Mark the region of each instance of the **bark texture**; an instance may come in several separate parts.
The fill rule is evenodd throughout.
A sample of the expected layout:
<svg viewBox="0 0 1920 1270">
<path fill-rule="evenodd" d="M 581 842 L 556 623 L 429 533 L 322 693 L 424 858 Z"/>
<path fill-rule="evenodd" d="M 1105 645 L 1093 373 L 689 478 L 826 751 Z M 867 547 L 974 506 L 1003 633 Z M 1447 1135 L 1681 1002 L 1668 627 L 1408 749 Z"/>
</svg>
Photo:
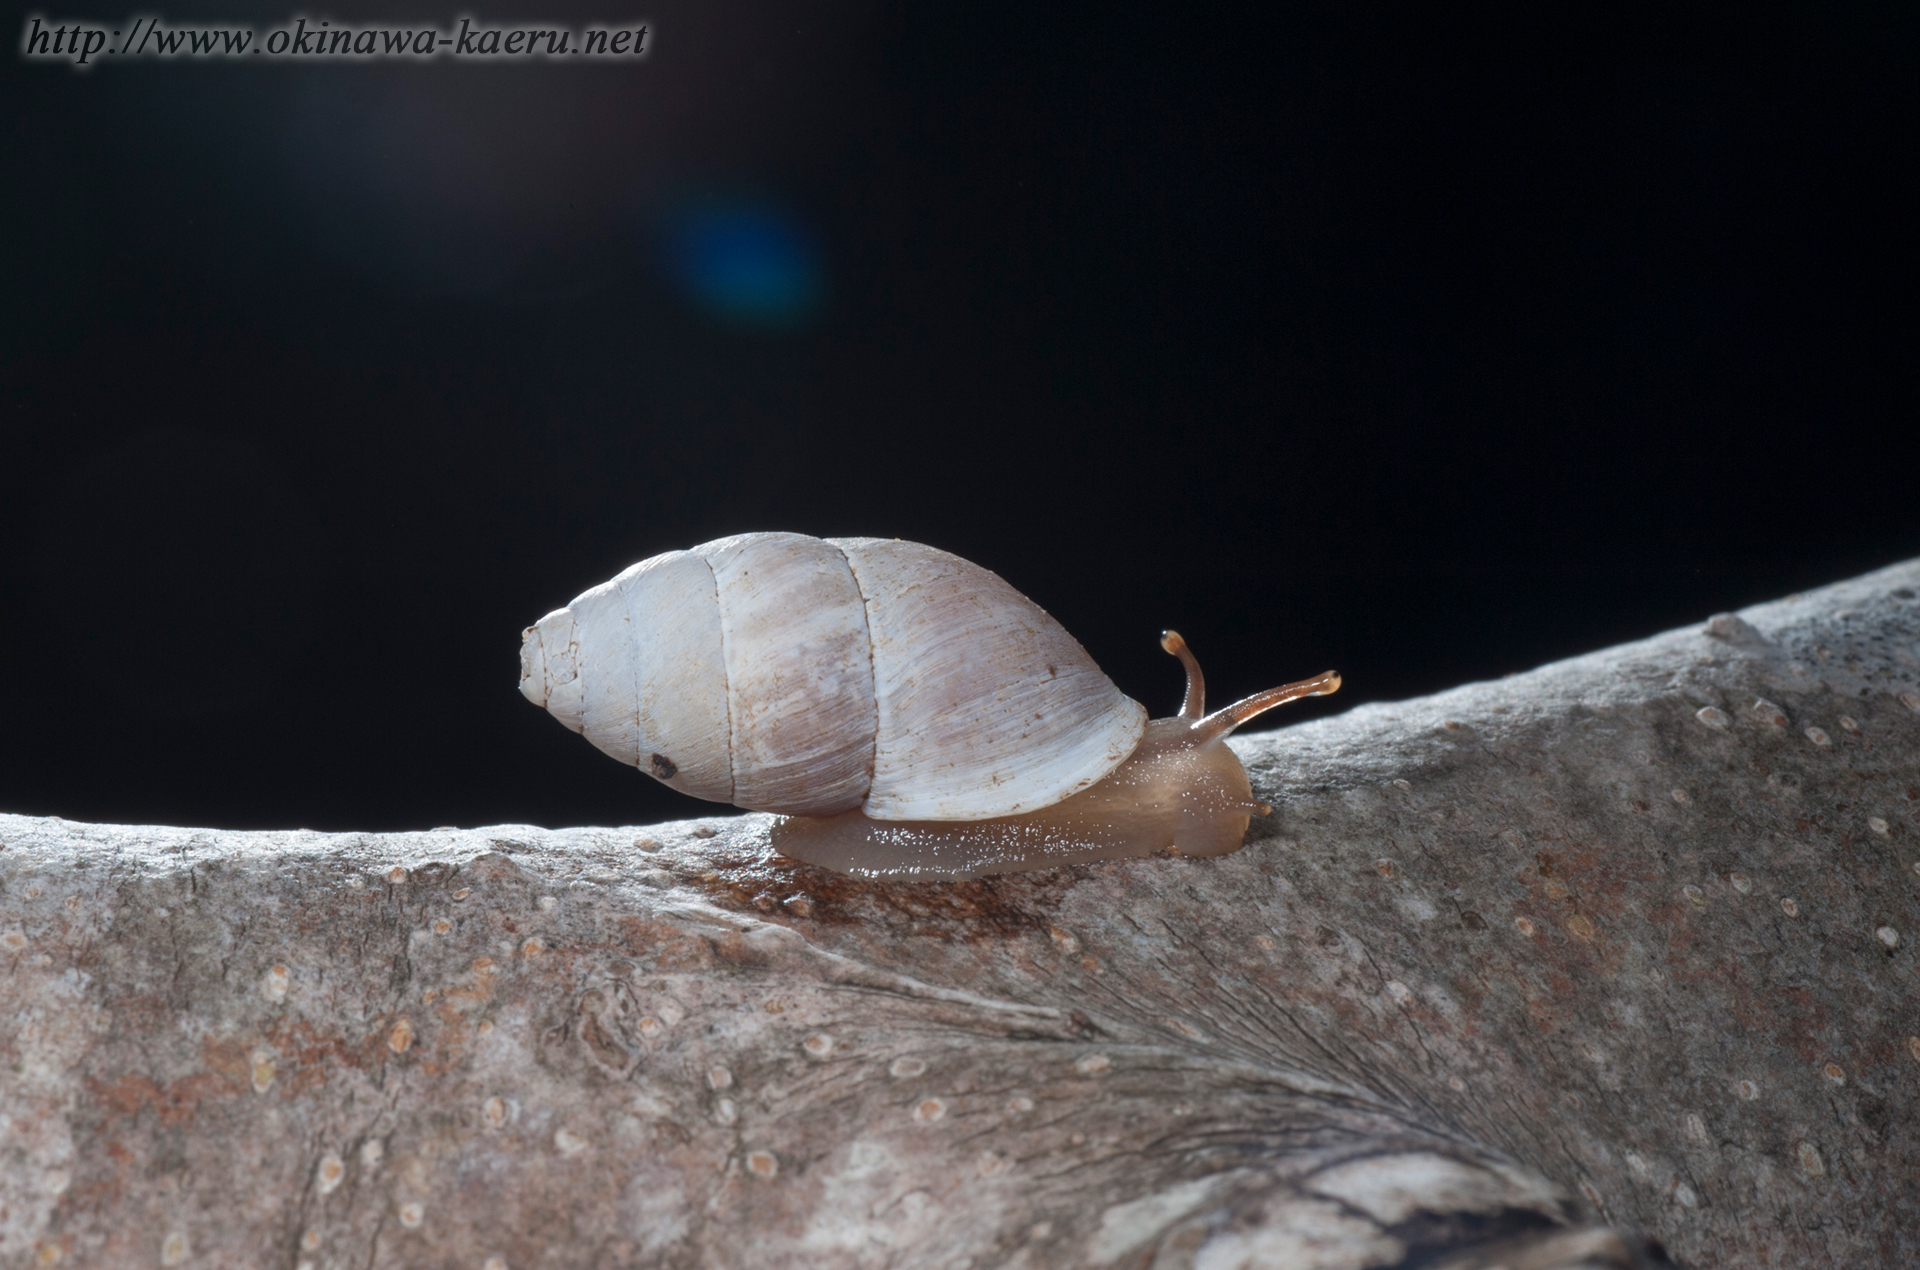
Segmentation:
<svg viewBox="0 0 1920 1270">
<path fill-rule="evenodd" d="M 384 835 L 214 831 L 0 819 L 0 1265 L 452 1267 L 1452 1267 L 1912 1265 L 1920 1262 L 1920 1008 L 1912 950 L 1920 930 L 1920 561 L 1530 673 L 1235 741 L 1274 813 L 1234 856 L 1111 863 L 962 883 L 863 884 L 770 855 L 766 816 L 617 829 L 510 826 Z"/>
</svg>

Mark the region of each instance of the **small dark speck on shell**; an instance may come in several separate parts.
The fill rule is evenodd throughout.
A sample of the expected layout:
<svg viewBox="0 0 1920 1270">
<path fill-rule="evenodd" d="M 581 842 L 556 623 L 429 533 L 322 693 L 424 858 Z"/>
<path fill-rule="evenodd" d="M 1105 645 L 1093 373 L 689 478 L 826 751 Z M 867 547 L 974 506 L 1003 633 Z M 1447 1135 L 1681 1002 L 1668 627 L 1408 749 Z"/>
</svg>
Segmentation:
<svg viewBox="0 0 1920 1270">
<path fill-rule="evenodd" d="M 656 752 L 650 755 L 650 768 L 653 775 L 660 779 L 665 780 L 673 778 L 677 773 L 678 767 L 671 759 L 664 755 Z"/>
</svg>

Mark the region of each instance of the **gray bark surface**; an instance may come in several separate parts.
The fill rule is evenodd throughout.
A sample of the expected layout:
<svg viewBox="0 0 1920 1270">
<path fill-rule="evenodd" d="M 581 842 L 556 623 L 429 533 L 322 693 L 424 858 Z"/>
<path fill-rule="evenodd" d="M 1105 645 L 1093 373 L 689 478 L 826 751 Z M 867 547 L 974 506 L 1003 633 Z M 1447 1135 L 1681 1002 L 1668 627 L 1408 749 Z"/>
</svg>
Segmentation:
<svg viewBox="0 0 1920 1270">
<path fill-rule="evenodd" d="M 1227 858 L 1139 860 L 953 883 L 863 883 L 781 860 L 757 814 L 622 829 L 511 827 L 374 835 L 106 826 L 0 815 L 0 1265 L 375 1267 L 1453 1267 L 1913 1265 L 1920 1262 L 1920 1022 L 1913 949 L 1920 932 L 1920 561 L 1521 675 L 1235 741 L 1273 815 Z"/>
</svg>

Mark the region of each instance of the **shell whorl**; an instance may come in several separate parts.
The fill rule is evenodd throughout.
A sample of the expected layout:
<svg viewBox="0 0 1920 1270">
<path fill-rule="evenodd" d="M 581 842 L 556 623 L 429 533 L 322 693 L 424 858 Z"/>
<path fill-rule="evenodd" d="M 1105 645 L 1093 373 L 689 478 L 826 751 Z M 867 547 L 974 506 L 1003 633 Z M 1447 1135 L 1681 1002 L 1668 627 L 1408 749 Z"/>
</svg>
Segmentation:
<svg viewBox="0 0 1920 1270">
<path fill-rule="evenodd" d="M 856 808 L 881 820 L 978 820 L 1046 807 L 1099 781 L 1135 750 L 1145 727 L 1146 710 L 1119 691 L 1060 624 L 996 575 L 946 552 L 899 540 L 821 538 L 756 532 L 645 560 L 527 629 L 522 650 L 522 692 L 606 752 L 690 794 L 758 810 L 821 816 Z"/>
</svg>

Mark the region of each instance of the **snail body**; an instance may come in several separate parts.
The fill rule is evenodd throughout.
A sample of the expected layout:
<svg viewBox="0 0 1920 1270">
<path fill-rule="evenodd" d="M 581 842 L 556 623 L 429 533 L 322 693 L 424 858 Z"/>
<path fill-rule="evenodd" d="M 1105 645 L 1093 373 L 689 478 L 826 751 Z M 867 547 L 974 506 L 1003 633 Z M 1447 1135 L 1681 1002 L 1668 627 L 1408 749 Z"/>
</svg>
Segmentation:
<svg viewBox="0 0 1920 1270">
<path fill-rule="evenodd" d="M 1188 694 L 1181 716 L 1157 720 L 1119 690 L 1060 625 L 997 575 L 931 546 L 888 539 L 818 539 L 791 533 L 755 533 L 649 558 L 542 619 L 522 635 L 521 692 L 602 750 L 687 794 L 786 816 L 774 826 L 774 846 L 792 857 L 846 872 L 872 875 L 960 877 L 1168 851 L 1211 856 L 1238 848 L 1258 801 L 1224 738 L 1241 722 L 1287 699 L 1333 691 L 1340 681 L 1332 672 L 1205 715 L 1199 667 L 1176 634 L 1162 640 L 1188 667 Z"/>
</svg>

